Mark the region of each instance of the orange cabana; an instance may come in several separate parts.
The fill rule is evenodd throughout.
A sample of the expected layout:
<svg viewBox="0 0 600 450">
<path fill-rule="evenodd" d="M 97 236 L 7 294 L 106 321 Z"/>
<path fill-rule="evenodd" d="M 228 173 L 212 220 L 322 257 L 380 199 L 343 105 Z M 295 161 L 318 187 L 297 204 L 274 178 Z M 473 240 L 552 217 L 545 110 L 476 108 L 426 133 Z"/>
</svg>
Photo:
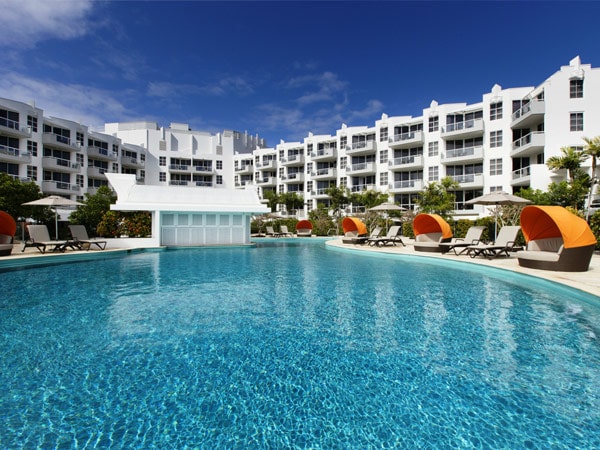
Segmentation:
<svg viewBox="0 0 600 450">
<path fill-rule="evenodd" d="M 14 237 L 16 232 L 17 226 L 16 222 L 12 216 L 4 211 L 0 211 L 0 256 L 6 256 L 11 254 L 13 246 Z"/>
<path fill-rule="evenodd" d="M 296 225 L 296 235 L 299 237 L 310 237 L 312 233 L 313 226 L 311 222 L 308 220 L 300 220 Z"/>
<path fill-rule="evenodd" d="M 516 254 L 521 266 L 536 268 L 546 270 L 575 271 L 587 271 L 589 266 L 597 241 L 587 222 L 562 206 L 527 206 L 522 211 L 520 217 L 521 229 L 527 243 L 527 250 Z"/>
<path fill-rule="evenodd" d="M 413 225 L 413 230 L 416 237 L 421 234 L 436 233 L 442 233 L 442 239 L 447 239 L 452 238 L 453 234 L 450 225 L 440 216 L 436 214 L 419 214 L 414 218 Z"/>
<path fill-rule="evenodd" d="M 342 226 L 345 236 L 349 233 L 355 236 L 360 236 L 367 235 L 368 231 L 366 226 L 359 218 L 353 217 L 345 217 L 342 222 Z"/>
<path fill-rule="evenodd" d="M 307 229 L 313 230 L 313 226 L 312 223 L 308 220 L 300 220 L 296 225 L 296 230 Z"/>
<path fill-rule="evenodd" d="M 416 251 L 437 252 L 443 251 L 439 243 L 449 241 L 453 235 L 450 225 L 440 216 L 436 214 L 427 214 L 423 213 L 417 215 L 413 221 L 413 229 L 415 236 L 415 241 L 414 248 Z"/>
</svg>

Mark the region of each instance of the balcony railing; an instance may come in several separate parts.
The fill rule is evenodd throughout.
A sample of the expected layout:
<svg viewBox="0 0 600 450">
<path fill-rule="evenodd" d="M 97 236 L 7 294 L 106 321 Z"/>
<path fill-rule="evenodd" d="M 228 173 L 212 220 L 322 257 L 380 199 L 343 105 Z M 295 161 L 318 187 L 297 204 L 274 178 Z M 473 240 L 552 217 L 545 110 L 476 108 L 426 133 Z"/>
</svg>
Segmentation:
<svg viewBox="0 0 600 450">
<path fill-rule="evenodd" d="M 44 168 L 53 169 L 51 168 L 60 169 L 64 169 L 72 172 L 74 171 L 78 171 L 81 167 L 80 163 L 64 159 L 51 157 L 43 157 L 42 161 Z"/>
<path fill-rule="evenodd" d="M 10 119 L 4 118 L 0 118 L 0 129 L 4 134 L 8 134 L 12 136 L 19 137 L 30 137 L 32 132 L 31 127 L 21 126 L 19 122 Z"/>
<path fill-rule="evenodd" d="M 355 185 L 351 186 L 351 192 L 359 192 L 367 190 L 374 190 L 376 189 L 376 185 L 372 184 L 358 184 L 360 185 Z"/>
<path fill-rule="evenodd" d="M 373 162 L 363 162 L 365 163 L 361 163 L 353 164 L 347 168 L 347 173 L 352 173 L 352 174 L 368 172 L 371 173 L 371 172 L 375 173 L 375 163 Z"/>
<path fill-rule="evenodd" d="M 469 147 L 457 149 L 447 150 L 445 154 L 442 158 L 443 161 L 452 160 L 478 160 L 483 159 L 483 146 L 472 146 L 474 147 Z"/>
<path fill-rule="evenodd" d="M 543 149 L 545 145 L 545 132 L 532 132 L 513 142 L 512 145 L 511 156 L 526 155 L 533 154 Z"/>
<path fill-rule="evenodd" d="M 465 137 L 478 135 L 483 134 L 484 128 L 484 123 L 483 119 L 472 119 L 464 121 L 448 124 L 444 127 L 442 127 L 442 137 L 455 136 L 460 135 L 464 135 Z"/>
<path fill-rule="evenodd" d="M 334 158 L 336 155 L 336 148 L 330 147 L 331 148 L 318 149 L 317 151 L 311 152 L 311 158 L 314 159 Z"/>
<path fill-rule="evenodd" d="M 393 159 L 388 162 L 389 167 L 392 168 L 396 167 L 407 166 L 422 167 L 424 163 L 423 155 L 414 155 L 412 156 L 407 156 Z"/>
<path fill-rule="evenodd" d="M 99 147 L 92 146 L 88 146 L 88 156 L 97 157 L 101 157 L 112 160 L 116 160 L 118 158 L 118 154 L 116 152 L 106 149 Z"/>
<path fill-rule="evenodd" d="M 2 145 L 0 145 L 0 159 L 18 163 L 22 163 L 27 162 L 31 160 L 31 156 L 30 152 L 26 151 L 22 151 L 18 148 Z"/>
<path fill-rule="evenodd" d="M 411 179 L 409 180 L 401 180 L 395 181 L 389 185 L 390 189 L 395 190 L 421 190 L 423 187 L 423 179 Z"/>
<path fill-rule="evenodd" d="M 419 130 L 398 134 L 396 134 L 388 139 L 390 146 L 399 146 L 402 144 L 412 144 L 420 142 L 423 142 L 423 131 Z"/>
<path fill-rule="evenodd" d="M 452 179 L 462 185 L 469 184 L 478 186 L 483 185 L 483 174 L 464 174 L 462 175 L 456 175 L 450 176 Z"/>
<path fill-rule="evenodd" d="M 82 148 L 82 144 L 78 141 L 74 141 L 67 137 L 53 133 L 43 133 L 42 138 L 43 143 L 49 145 L 71 150 L 79 150 Z"/>
</svg>

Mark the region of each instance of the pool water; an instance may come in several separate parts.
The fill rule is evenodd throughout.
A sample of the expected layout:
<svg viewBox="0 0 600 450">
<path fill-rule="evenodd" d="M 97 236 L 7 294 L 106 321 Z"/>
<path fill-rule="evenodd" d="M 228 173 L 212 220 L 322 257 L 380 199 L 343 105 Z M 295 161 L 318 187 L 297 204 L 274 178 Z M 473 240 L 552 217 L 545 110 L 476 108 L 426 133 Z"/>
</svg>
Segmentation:
<svg viewBox="0 0 600 450">
<path fill-rule="evenodd" d="M 177 448 L 432 448 L 600 448 L 600 308 L 586 295 L 520 275 L 478 267 L 442 264 L 415 257 L 395 258 L 366 256 L 328 250 L 321 241 L 296 239 L 264 244 L 256 248 L 191 249 L 137 253 L 121 258 L 0 273 L 0 365 L 0 448 Z"/>
</svg>

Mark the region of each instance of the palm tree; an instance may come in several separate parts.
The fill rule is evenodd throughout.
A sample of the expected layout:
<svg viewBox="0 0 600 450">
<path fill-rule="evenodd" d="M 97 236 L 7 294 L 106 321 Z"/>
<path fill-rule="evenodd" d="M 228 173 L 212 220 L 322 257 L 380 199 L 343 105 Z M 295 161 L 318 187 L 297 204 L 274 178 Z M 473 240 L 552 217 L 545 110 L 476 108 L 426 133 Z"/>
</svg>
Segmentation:
<svg viewBox="0 0 600 450">
<path fill-rule="evenodd" d="M 584 137 L 583 140 L 587 143 L 583 150 L 583 154 L 591 158 L 591 172 L 590 177 L 593 179 L 596 175 L 596 166 L 597 158 L 600 158 L 600 135 L 593 138 L 588 138 Z"/>
<path fill-rule="evenodd" d="M 574 181 L 576 171 L 580 168 L 582 163 L 586 158 L 583 152 L 573 147 L 561 147 L 562 156 L 551 156 L 546 162 L 547 167 L 550 169 L 566 169 L 570 183 Z"/>
</svg>

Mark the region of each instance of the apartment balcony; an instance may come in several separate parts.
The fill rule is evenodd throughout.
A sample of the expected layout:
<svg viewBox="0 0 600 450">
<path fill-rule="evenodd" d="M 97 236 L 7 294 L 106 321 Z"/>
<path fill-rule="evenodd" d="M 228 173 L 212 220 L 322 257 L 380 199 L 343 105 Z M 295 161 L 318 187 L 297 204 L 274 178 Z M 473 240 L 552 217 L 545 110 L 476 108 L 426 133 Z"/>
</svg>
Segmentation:
<svg viewBox="0 0 600 450">
<path fill-rule="evenodd" d="M 468 147 L 459 149 L 449 150 L 444 154 L 442 154 L 441 160 L 442 164 L 446 164 L 448 165 L 458 163 L 468 163 L 481 162 L 483 159 L 483 146 L 475 146 L 473 147 Z"/>
<path fill-rule="evenodd" d="M 213 187 L 213 182 L 211 181 L 192 181 L 190 185 L 192 186 L 199 187 Z"/>
<path fill-rule="evenodd" d="M 511 186 L 529 186 L 531 181 L 531 170 L 530 166 L 529 166 L 513 171 L 512 173 Z"/>
<path fill-rule="evenodd" d="M 358 185 L 354 185 L 350 187 L 351 192 L 360 192 L 368 190 L 376 190 L 377 186 L 373 184 L 360 184 Z"/>
<path fill-rule="evenodd" d="M 305 164 L 305 156 L 300 154 L 296 154 L 298 155 L 291 155 L 287 157 L 281 159 L 280 161 L 282 165 L 287 167 L 292 166 L 301 166 Z"/>
<path fill-rule="evenodd" d="M 419 130 L 395 135 L 389 138 L 389 147 L 394 149 L 401 148 L 406 148 L 411 147 L 417 145 L 423 145 L 424 142 L 423 131 Z"/>
<path fill-rule="evenodd" d="M 409 156 L 397 158 L 388 161 L 388 168 L 393 171 L 394 170 L 403 170 L 415 168 L 424 168 L 424 159 L 423 155 L 416 155 L 414 156 Z"/>
<path fill-rule="evenodd" d="M 31 154 L 26 151 L 22 151 L 18 148 L 11 147 L 3 145 L 0 145 L 0 161 L 5 162 L 18 164 L 27 163 L 31 163 Z"/>
<path fill-rule="evenodd" d="M 367 162 L 363 163 L 352 164 L 346 168 L 346 173 L 353 176 L 358 175 L 372 175 L 376 173 L 376 168 L 374 162 Z"/>
<path fill-rule="evenodd" d="M 49 194 L 72 195 L 80 195 L 81 187 L 75 184 L 71 184 L 66 182 L 50 181 L 42 181 L 42 190 L 44 194 Z"/>
<path fill-rule="evenodd" d="M 337 177 L 337 169 L 332 167 L 330 168 L 326 168 L 318 169 L 310 173 L 313 180 L 334 179 Z"/>
<path fill-rule="evenodd" d="M 193 184 L 193 182 L 189 180 L 170 180 L 169 183 L 169 185 L 174 186 L 185 186 L 183 187 L 192 186 Z"/>
<path fill-rule="evenodd" d="M 63 159 L 51 157 L 42 157 L 42 165 L 43 169 L 47 170 L 51 170 L 60 172 L 77 173 L 80 171 L 81 165 L 78 163 Z"/>
<path fill-rule="evenodd" d="M 402 193 L 420 191 L 424 189 L 424 183 L 422 179 L 413 179 L 411 180 L 407 180 L 395 181 L 389 184 L 389 189 L 391 193 Z"/>
<path fill-rule="evenodd" d="M 117 153 L 100 147 L 89 146 L 87 151 L 88 157 L 99 160 L 111 161 L 115 161 L 119 158 Z"/>
<path fill-rule="evenodd" d="M 191 167 L 193 166 L 187 165 L 175 164 L 171 164 L 168 166 L 170 174 L 171 173 L 186 173 L 186 174 L 191 172 Z"/>
<path fill-rule="evenodd" d="M 484 123 L 483 119 L 474 119 L 447 125 L 441 129 L 441 135 L 442 139 L 465 139 L 482 136 L 484 133 Z"/>
<path fill-rule="evenodd" d="M 215 170 L 211 167 L 213 166 L 194 166 L 194 171 L 195 173 L 210 174 L 214 174 L 215 172 Z"/>
<path fill-rule="evenodd" d="M 248 165 L 243 165 L 235 169 L 235 173 L 241 175 L 252 175 L 254 172 L 254 166 L 251 164 L 246 164 Z"/>
<path fill-rule="evenodd" d="M 312 161 L 333 161 L 337 159 L 337 148 L 326 148 L 315 151 L 310 154 Z"/>
<path fill-rule="evenodd" d="M 105 179 L 104 174 L 108 172 L 108 173 L 112 172 L 109 170 L 101 167 L 89 166 L 88 165 L 87 172 L 88 177 L 95 178 L 100 178 Z"/>
<path fill-rule="evenodd" d="M 123 156 L 121 159 L 121 165 L 124 167 L 139 169 L 141 169 L 145 167 L 144 161 L 142 161 L 136 158 L 128 156 Z"/>
<path fill-rule="evenodd" d="M 264 177 L 256 180 L 256 184 L 262 187 L 274 187 L 277 185 L 277 181 L 276 177 Z"/>
<path fill-rule="evenodd" d="M 0 118 L 0 134 L 6 136 L 17 138 L 27 138 L 31 137 L 32 132 L 31 127 L 25 126 L 20 125 L 19 122 L 4 118 Z"/>
<path fill-rule="evenodd" d="M 457 175 L 451 176 L 452 179 L 460 184 L 460 188 L 482 188 L 484 183 L 483 182 L 483 174 L 466 174 L 462 175 Z"/>
<path fill-rule="evenodd" d="M 241 180 L 235 184 L 235 186 L 240 188 L 249 185 L 253 184 L 253 180 Z"/>
<path fill-rule="evenodd" d="M 77 141 L 72 141 L 70 138 L 52 133 L 43 133 L 42 137 L 42 141 L 43 145 L 63 150 L 72 151 L 81 151 L 83 146 Z"/>
<path fill-rule="evenodd" d="M 512 143 L 511 157 L 521 157 L 534 155 L 543 151 L 545 146 L 545 132 L 532 132 Z"/>
<path fill-rule="evenodd" d="M 262 170 L 266 170 L 270 169 L 272 170 L 277 168 L 277 161 L 273 159 L 274 160 L 265 161 L 261 163 L 256 163 L 256 168 Z"/>
<path fill-rule="evenodd" d="M 317 199 L 324 199 L 329 198 L 327 191 L 330 188 L 321 188 L 311 191 L 311 197 Z"/>
<path fill-rule="evenodd" d="M 532 128 L 530 127 L 543 121 L 545 112 L 545 102 L 542 100 L 534 100 L 524 105 L 518 110 L 512 114 L 511 128 Z"/>
<path fill-rule="evenodd" d="M 346 154 L 350 156 L 362 156 L 374 154 L 376 153 L 376 144 L 374 140 L 365 141 L 353 143 L 346 147 Z"/>
<path fill-rule="evenodd" d="M 303 172 L 299 172 L 295 173 L 289 174 L 281 178 L 284 183 L 300 183 L 305 181 L 305 177 Z"/>
</svg>

